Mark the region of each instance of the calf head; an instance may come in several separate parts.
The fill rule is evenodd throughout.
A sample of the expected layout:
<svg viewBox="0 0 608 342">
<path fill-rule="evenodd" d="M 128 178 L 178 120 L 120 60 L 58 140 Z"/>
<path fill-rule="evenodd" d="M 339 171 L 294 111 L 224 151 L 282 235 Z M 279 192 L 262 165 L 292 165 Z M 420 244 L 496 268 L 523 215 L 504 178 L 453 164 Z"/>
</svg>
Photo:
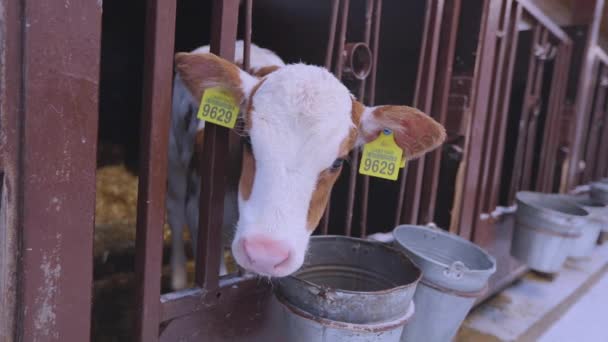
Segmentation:
<svg viewBox="0 0 608 342">
<path fill-rule="evenodd" d="M 302 265 L 310 235 L 318 224 L 325 208 L 332 188 L 342 169 L 342 163 L 352 149 L 375 139 L 385 127 L 392 130 L 397 144 L 403 149 L 405 157 L 411 160 L 440 145 L 445 138 L 444 128 L 428 116 L 414 108 L 403 106 L 366 107 L 356 100 L 342 83 L 324 68 L 301 64 L 283 66 L 262 78 L 252 76 L 231 63 L 212 54 L 180 53 L 176 55 L 176 69 L 195 99 L 200 99 L 206 88 L 220 87 L 229 92 L 240 105 L 248 143 L 244 149 L 239 191 L 239 218 L 232 246 L 233 255 L 240 266 L 261 275 L 281 277 L 291 274 Z"/>
</svg>

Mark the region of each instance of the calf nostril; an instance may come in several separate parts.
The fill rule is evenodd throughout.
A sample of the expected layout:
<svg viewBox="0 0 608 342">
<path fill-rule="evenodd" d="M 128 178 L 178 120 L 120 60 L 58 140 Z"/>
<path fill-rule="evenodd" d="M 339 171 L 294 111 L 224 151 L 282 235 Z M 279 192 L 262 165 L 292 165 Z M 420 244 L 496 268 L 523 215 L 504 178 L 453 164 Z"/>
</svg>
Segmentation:
<svg viewBox="0 0 608 342">
<path fill-rule="evenodd" d="M 267 269 L 271 269 L 279 266 L 287 261 L 289 257 L 289 249 L 279 241 L 263 237 L 251 237 L 253 238 L 248 238 L 243 241 L 243 248 L 248 260 L 252 265 Z"/>
</svg>

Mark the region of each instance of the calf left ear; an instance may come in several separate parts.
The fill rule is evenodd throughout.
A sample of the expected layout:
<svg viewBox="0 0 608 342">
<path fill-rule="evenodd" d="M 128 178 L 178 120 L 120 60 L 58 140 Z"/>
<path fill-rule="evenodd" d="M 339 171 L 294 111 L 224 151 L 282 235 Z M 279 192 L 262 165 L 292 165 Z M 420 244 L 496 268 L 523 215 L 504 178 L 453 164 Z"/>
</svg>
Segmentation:
<svg viewBox="0 0 608 342">
<path fill-rule="evenodd" d="M 405 106 L 379 106 L 377 107 L 366 107 L 361 115 L 357 145 L 361 145 L 368 142 L 375 140 L 383 129 L 387 128 L 394 132 L 395 141 L 398 146 L 403 149 L 404 156 L 409 160 L 417 158 L 441 145 L 445 141 L 446 135 L 444 127 L 429 116 L 414 108 Z"/>
<path fill-rule="evenodd" d="M 200 100 L 205 90 L 214 87 L 220 87 L 229 92 L 239 104 L 243 104 L 259 80 L 255 77 L 242 70 L 234 64 L 211 53 L 177 53 L 175 57 L 175 66 L 177 72 L 193 96 L 195 98 Z"/>
</svg>

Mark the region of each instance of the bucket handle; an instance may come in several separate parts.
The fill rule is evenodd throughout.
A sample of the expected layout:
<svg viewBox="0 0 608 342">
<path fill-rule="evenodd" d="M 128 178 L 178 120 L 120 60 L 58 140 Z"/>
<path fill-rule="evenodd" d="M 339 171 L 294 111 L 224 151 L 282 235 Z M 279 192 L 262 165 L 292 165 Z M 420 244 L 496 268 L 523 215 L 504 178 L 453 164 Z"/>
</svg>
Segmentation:
<svg viewBox="0 0 608 342">
<path fill-rule="evenodd" d="M 465 272 L 469 271 L 469 270 L 463 262 L 459 261 L 454 261 L 448 268 L 444 269 L 443 274 L 447 277 L 453 279 L 461 279 L 463 276 Z"/>
</svg>

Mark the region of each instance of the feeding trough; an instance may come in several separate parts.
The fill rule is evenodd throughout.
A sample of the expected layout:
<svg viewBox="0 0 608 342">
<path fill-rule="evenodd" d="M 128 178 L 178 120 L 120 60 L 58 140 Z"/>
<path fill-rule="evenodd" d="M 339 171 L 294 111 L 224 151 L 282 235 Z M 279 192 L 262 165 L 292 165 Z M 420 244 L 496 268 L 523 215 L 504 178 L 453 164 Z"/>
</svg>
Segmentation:
<svg viewBox="0 0 608 342">
<path fill-rule="evenodd" d="M 416 306 L 416 313 L 411 322 L 404 329 L 401 341 L 417 341 L 440 342 L 452 340 L 458 329 L 475 302 L 486 290 L 489 277 L 496 271 L 496 261 L 492 256 L 476 245 L 455 235 L 436 229 L 420 226 L 404 225 L 396 228 L 393 233 L 398 247 L 416 263 L 423 270 L 423 278 L 418 286 L 414 299 Z"/>
<path fill-rule="evenodd" d="M 568 256 L 577 238 L 581 236 L 583 227 L 588 223 L 588 212 L 580 207 L 559 196 L 523 191 L 516 194 L 517 203 L 516 223 L 511 250 L 512 255 L 529 266 L 533 270 L 545 273 L 555 273 L 560 269 Z"/>
<path fill-rule="evenodd" d="M 404 326 L 411 318 L 415 310 L 412 299 L 421 275 L 420 269 L 408 258 L 397 250 L 384 244 L 367 240 L 338 236 L 316 236 L 311 238 L 309 253 L 302 269 L 294 274 L 279 281 L 276 296 L 274 311 L 284 330 L 281 336 L 288 341 L 399 341 Z"/>
</svg>

